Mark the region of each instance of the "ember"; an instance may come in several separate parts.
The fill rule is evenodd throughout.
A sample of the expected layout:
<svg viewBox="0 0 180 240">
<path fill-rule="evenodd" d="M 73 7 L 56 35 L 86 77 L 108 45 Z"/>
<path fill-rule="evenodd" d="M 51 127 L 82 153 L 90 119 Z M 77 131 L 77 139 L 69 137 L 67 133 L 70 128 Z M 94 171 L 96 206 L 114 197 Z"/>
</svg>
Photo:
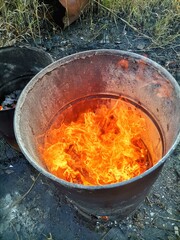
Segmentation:
<svg viewBox="0 0 180 240">
<path fill-rule="evenodd" d="M 103 103 L 99 104 L 94 109 L 90 108 L 82 113 L 82 111 L 70 122 L 64 122 L 58 125 L 57 123 L 60 122 L 61 114 L 56 118 L 55 122 L 47 132 L 44 140 L 44 144 L 43 148 L 39 146 L 40 151 L 47 167 L 50 172 L 60 178 L 70 182 L 86 185 L 102 185 L 115 183 L 124 181 L 139 175 L 151 167 L 159 159 L 152 159 L 152 149 L 148 134 L 149 119 L 140 109 L 126 101 L 120 100 L 108 100 L 107 104 Z"/>
</svg>

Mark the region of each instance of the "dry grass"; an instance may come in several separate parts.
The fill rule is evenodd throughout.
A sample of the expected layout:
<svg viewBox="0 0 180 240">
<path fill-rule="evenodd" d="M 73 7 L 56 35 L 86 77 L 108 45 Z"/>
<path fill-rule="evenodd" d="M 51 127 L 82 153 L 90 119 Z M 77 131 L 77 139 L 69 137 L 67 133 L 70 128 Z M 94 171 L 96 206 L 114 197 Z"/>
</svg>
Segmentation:
<svg viewBox="0 0 180 240">
<path fill-rule="evenodd" d="M 91 0 L 92 5 L 99 5 L 99 18 L 104 11 L 105 11 L 116 20 L 119 18 L 123 19 L 140 32 L 147 35 L 155 41 L 158 45 L 163 46 L 172 42 L 180 36 L 180 30 L 179 26 L 180 18 L 180 0 L 105 0 Z M 49 8 L 44 4 L 39 2 L 39 0 L 13 0 L 9 1 L 5 0 L 0 0 L 0 46 L 9 45 L 30 37 L 34 39 L 42 37 L 43 22 L 48 21 L 47 15 L 49 15 Z"/>
<path fill-rule="evenodd" d="M 180 0 L 133 0 L 102 0 L 100 2 L 106 11 L 109 11 L 110 16 L 119 16 L 124 19 L 130 24 L 135 27 L 141 32 L 153 38 L 156 43 L 160 45 L 166 45 L 172 42 L 176 38 L 180 37 L 180 30 L 179 26 L 180 20 Z"/>
<path fill-rule="evenodd" d="M 40 4 L 38 0 L 13 0 L 9 1 L 5 0 L 0 0 L 0 46 L 4 46 L 13 44 L 23 39 L 27 39 L 29 37 L 34 39 L 42 37 L 41 36 L 41 28 L 40 26 L 46 17 L 48 13 L 48 10 L 45 4 Z"/>
</svg>

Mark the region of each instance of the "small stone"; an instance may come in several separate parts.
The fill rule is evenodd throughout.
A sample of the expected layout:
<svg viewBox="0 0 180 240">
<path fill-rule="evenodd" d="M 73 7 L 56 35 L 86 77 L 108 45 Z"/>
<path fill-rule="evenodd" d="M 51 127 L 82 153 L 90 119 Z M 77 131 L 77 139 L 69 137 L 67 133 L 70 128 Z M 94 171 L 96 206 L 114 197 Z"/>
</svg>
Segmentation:
<svg viewBox="0 0 180 240">
<path fill-rule="evenodd" d="M 154 212 L 150 212 L 150 216 L 153 217 L 155 213 Z"/>
<path fill-rule="evenodd" d="M 107 225 L 107 227 L 113 227 L 114 223 L 111 221 L 109 221 Z"/>
<path fill-rule="evenodd" d="M 145 48 L 145 42 L 144 41 L 140 41 L 137 45 L 137 49 L 142 50 Z"/>
<path fill-rule="evenodd" d="M 127 32 L 124 28 L 122 33 L 124 36 L 128 33 Z"/>
<path fill-rule="evenodd" d="M 174 226 L 174 229 L 175 235 L 180 236 L 179 233 L 179 228 L 176 226 Z"/>
<path fill-rule="evenodd" d="M 118 226 L 118 223 L 115 219 L 114 224 L 115 227 Z"/>
<path fill-rule="evenodd" d="M 172 209 L 170 208 L 168 208 L 167 211 L 171 216 L 172 214 Z"/>
<path fill-rule="evenodd" d="M 115 44 L 120 44 L 121 42 L 120 38 L 119 37 L 115 40 Z"/>
<path fill-rule="evenodd" d="M 68 41 L 64 40 L 62 42 L 61 40 L 61 45 L 67 45 L 68 43 Z"/>
<path fill-rule="evenodd" d="M 9 169 L 5 171 L 8 175 L 14 172 L 13 170 L 9 170 Z"/>
</svg>

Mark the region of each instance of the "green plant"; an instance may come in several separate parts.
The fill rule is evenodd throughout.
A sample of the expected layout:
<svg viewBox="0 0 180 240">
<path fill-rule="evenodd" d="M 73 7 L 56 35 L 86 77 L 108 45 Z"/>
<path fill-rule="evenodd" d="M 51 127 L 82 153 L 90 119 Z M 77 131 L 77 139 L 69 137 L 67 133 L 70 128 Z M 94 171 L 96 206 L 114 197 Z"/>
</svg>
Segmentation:
<svg viewBox="0 0 180 240">
<path fill-rule="evenodd" d="M 42 4 L 43 3 L 40 4 L 38 0 L 16 0 L 8 1 L 0 0 L 0 45 L 3 46 L 13 44 L 17 41 L 21 41 L 23 39 L 30 37 L 34 39 L 38 37 L 40 38 L 41 36 L 41 26 L 40 28 L 41 21 L 46 18 L 47 12 L 48 11 L 46 5 Z"/>
<path fill-rule="evenodd" d="M 104 0 L 90 0 L 90 4 L 91 8 L 88 12 L 90 18 L 93 18 L 93 5 L 98 9 L 98 18 L 105 11 L 117 21 L 118 18 L 134 30 L 143 35 L 152 39 L 153 44 L 160 46 L 165 46 L 180 37 L 180 30 L 179 26 L 180 18 L 180 0 Z M 13 0 L 9 1 L 5 0 L 0 0 L 0 46 L 3 46 L 13 44 L 24 39 L 30 38 L 34 39 L 43 37 L 42 36 L 43 25 L 45 21 L 52 26 L 52 29 L 57 29 L 49 19 L 51 14 L 49 6 L 44 4 L 43 1 L 37 0 Z M 92 26 L 92 22 L 90 20 L 90 26 Z"/>
<path fill-rule="evenodd" d="M 165 45 L 171 42 L 176 38 L 180 37 L 180 30 L 179 26 L 180 18 L 180 0 L 147 0 L 149 1 L 141 0 L 125 0 L 127 1 L 121 0 L 102 0 L 98 3 L 106 10 L 109 11 L 110 15 L 122 18 L 130 24 L 128 25 L 134 26 L 138 31 L 143 33 L 154 39 L 154 41 L 159 45 Z"/>
</svg>

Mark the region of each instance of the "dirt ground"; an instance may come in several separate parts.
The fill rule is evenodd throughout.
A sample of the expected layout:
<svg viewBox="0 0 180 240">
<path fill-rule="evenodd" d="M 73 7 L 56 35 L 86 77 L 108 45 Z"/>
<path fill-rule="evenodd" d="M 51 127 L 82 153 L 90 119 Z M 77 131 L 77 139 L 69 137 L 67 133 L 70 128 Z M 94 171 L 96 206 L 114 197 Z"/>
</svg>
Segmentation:
<svg viewBox="0 0 180 240">
<path fill-rule="evenodd" d="M 133 215 L 122 221 L 117 221 L 102 225 L 98 223 L 94 224 L 86 221 L 67 203 L 65 198 L 58 190 L 51 181 L 39 173 L 30 165 L 22 154 L 16 151 L 8 145 L 2 137 L 0 137 L 0 226 L 0 239 L 6 240 L 13 239 L 22 240 L 26 239 L 33 240 L 39 240 L 43 239 L 48 240 L 70 240 L 74 239 L 79 240 L 94 240 L 98 239 L 109 240 L 123 240 L 127 239 L 136 240 L 154 240 L 158 239 L 165 240 L 176 240 L 180 239 L 180 167 L 180 144 L 176 149 L 169 159 L 166 162 L 162 172 L 147 197 Z M 39 47 L 50 53 L 55 60 L 76 52 L 93 49 L 102 49 L 106 48 L 118 49 L 135 52 L 141 54 L 145 54 L 150 58 L 165 67 L 176 79 L 180 83 L 180 41 L 175 42 L 165 47 L 152 47 L 152 40 L 143 36 L 124 25 L 121 21 L 115 22 L 107 17 L 99 19 L 94 19 L 88 18 L 78 21 L 63 31 L 59 30 L 54 33 L 48 32 L 45 28 L 42 39 L 36 39 L 35 44 L 31 39 L 18 45 L 29 45 Z"/>
</svg>

